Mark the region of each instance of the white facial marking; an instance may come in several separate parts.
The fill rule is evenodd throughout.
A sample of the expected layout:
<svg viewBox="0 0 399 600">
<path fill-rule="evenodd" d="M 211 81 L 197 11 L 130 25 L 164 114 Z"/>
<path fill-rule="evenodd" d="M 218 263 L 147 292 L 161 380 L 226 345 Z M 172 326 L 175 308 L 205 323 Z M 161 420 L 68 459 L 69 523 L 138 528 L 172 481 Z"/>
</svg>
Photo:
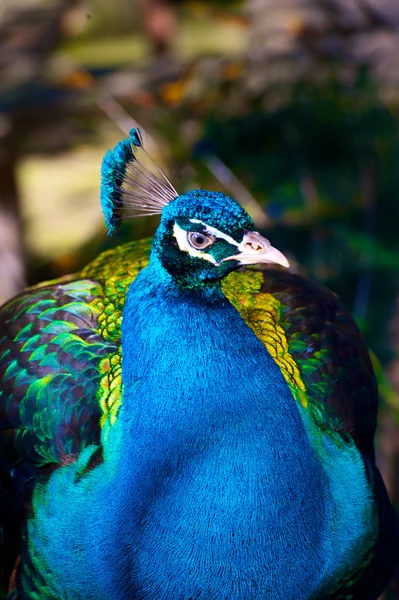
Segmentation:
<svg viewBox="0 0 399 600">
<path fill-rule="evenodd" d="M 203 225 L 205 232 L 210 234 L 217 238 L 223 239 L 228 242 L 228 243 L 237 247 L 239 246 L 239 243 L 234 240 L 233 238 L 217 229 L 207 224 L 200 220 L 194 219 L 190 219 L 190 222 L 195 223 L 197 223 Z"/>
<path fill-rule="evenodd" d="M 212 255 L 199 250 L 197 250 L 190 246 L 187 240 L 187 231 L 178 226 L 175 222 L 173 228 L 173 234 L 178 244 L 180 250 L 186 252 L 191 256 L 207 260 L 213 264 L 216 264 L 216 261 Z"/>
</svg>

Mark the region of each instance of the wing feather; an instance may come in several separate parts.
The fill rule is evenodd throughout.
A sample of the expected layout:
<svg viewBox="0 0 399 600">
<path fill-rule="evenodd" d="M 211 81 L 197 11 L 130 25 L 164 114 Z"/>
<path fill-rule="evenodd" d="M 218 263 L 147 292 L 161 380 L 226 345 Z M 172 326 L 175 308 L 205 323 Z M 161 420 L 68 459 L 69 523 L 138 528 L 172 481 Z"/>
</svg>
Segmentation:
<svg viewBox="0 0 399 600">
<path fill-rule="evenodd" d="M 351 436 L 361 451 L 374 458 L 373 440 L 376 427 L 378 404 L 377 386 L 368 351 L 357 326 L 352 318 L 339 302 L 333 293 L 301 276 L 287 271 L 269 268 L 261 272 L 248 270 L 231 274 L 224 283 L 225 294 L 241 314 L 243 318 L 265 345 L 281 369 L 295 396 L 309 411 L 311 416 L 323 431 L 339 432 L 343 438 Z"/>
</svg>

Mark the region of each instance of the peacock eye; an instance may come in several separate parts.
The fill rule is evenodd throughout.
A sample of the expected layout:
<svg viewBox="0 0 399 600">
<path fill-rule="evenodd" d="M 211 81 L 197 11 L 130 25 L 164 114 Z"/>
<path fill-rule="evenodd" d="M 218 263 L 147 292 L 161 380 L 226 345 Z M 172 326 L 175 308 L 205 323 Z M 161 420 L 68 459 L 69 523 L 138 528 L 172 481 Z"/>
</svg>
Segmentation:
<svg viewBox="0 0 399 600">
<path fill-rule="evenodd" d="M 194 249 L 201 250 L 205 249 L 213 243 L 215 239 L 212 235 L 196 232 L 188 232 L 187 237 L 188 242 Z"/>
</svg>

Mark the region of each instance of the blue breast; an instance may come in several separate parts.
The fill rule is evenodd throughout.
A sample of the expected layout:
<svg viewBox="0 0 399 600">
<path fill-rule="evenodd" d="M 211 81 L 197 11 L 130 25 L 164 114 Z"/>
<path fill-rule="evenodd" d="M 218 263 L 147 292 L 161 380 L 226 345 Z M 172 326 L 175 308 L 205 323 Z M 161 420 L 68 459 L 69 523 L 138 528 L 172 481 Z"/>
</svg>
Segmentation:
<svg viewBox="0 0 399 600">
<path fill-rule="evenodd" d="M 311 598 L 324 570 L 326 530 L 331 527 L 332 509 L 327 477 L 312 446 L 297 407 L 283 376 L 261 343 L 218 289 L 201 297 L 180 290 L 159 278 L 154 264 L 140 273 L 128 293 L 123 320 L 123 366 L 124 398 L 117 422 L 104 440 L 104 463 L 67 488 L 65 478 L 73 481 L 76 464 L 55 473 L 45 493 L 47 498 L 35 500 L 47 509 L 39 509 L 40 528 L 32 528 L 32 543 L 38 544 L 46 562 L 54 572 L 54 593 L 67 589 L 74 591 L 71 597 L 98 600 L 187 600 L 195 598 L 226 600 L 299 599 Z M 45 520 L 48 528 L 53 518 L 59 528 L 46 547 L 39 541 Z M 74 539 L 74 548 L 65 548 L 64 539 Z"/>
</svg>

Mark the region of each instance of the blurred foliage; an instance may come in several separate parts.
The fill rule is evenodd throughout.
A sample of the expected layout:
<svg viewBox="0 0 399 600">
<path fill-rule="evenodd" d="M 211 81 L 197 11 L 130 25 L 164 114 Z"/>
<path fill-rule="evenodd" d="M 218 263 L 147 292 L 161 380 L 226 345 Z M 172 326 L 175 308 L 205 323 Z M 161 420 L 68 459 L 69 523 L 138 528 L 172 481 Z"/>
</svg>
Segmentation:
<svg viewBox="0 0 399 600">
<path fill-rule="evenodd" d="M 230 119 L 225 123 L 215 114 L 206 121 L 206 137 L 214 152 L 221 157 L 248 186 L 264 205 L 271 220 L 276 221 L 284 232 L 285 243 L 311 275 L 334 289 L 352 310 L 372 346 L 384 362 L 392 356 L 392 349 L 387 348 L 386 339 L 398 292 L 399 278 L 399 244 L 396 225 L 399 218 L 398 186 L 399 174 L 396 168 L 398 118 L 380 103 L 366 75 L 362 73 L 355 85 L 346 88 L 332 80 L 319 87 L 303 84 L 295 85 L 290 104 L 266 113 L 254 106 L 250 114 Z"/>
</svg>

